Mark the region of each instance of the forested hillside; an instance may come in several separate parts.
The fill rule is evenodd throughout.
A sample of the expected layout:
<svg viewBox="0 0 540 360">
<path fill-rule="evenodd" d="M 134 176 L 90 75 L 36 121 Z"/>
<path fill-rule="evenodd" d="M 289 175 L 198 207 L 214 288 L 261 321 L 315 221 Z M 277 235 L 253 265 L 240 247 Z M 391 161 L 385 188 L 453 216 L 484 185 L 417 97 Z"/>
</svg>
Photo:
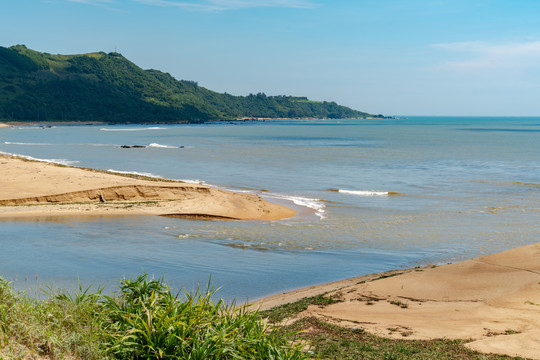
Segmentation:
<svg viewBox="0 0 540 360">
<path fill-rule="evenodd" d="M 372 115 L 329 102 L 311 101 L 304 97 L 255 95 L 239 96 L 218 93 L 199 86 L 193 81 L 177 80 L 170 75 L 157 70 L 144 70 L 117 53 L 106 53 L 102 52 L 79 55 L 55 55 L 34 51 L 21 44 L 10 48 L 0 47 L 0 121 L 96 121 L 114 123 L 189 122 L 245 118 L 301 118 L 305 117 L 328 118 L 341 118 L 364 117 Z"/>
</svg>

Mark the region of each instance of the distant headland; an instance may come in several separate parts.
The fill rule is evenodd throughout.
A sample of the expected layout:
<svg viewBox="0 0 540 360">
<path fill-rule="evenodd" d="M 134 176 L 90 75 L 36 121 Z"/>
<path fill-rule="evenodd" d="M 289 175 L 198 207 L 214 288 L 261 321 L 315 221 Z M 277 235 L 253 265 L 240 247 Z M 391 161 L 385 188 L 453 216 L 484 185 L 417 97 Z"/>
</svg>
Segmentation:
<svg viewBox="0 0 540 360">
<path fill-rule="evenodd" d="M 194 81 L 177 80 L 169 74 L 156 70 L 143 70 L 120 54 L 100 52 L 76 55 L 53 55 L 32 50 L 23 45 L 0 47 L 0 121 L 7 123 L 13 122 L 112 123 L 198 123 L 220 120 L 292 118 L 384 118 L 383 115 L 375 115 L 351 109 L 332 102 L 310 100 L 306 97 L 284 96 L 268 96 L 262 93 L 239 96 L 215 92 L 200 86 Z"/>
</svg>

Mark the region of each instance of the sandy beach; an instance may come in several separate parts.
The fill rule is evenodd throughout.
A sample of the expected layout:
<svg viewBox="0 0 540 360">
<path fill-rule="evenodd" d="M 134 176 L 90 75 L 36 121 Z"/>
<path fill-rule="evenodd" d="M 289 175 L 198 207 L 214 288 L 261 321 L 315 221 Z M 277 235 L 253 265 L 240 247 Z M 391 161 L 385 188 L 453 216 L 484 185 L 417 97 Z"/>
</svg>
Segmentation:
<svg viewBox="0 0 540 360">
<path fill-rule="evenodd" d="M 269 202 L 256 195 L 230 192 L 202 185 L 173 181 L 154 181 L 150 179 L 135 178 L 104 172 L 26 160 L 7 156 L 0 156 L 0 218 L 15 217 L 42 216 L 149 215 L 162 215 L 178 217 L 204 219 L 259 220 L 277 220 L 294 216 L 296 211 L 281 205 Z"/>
<path fill-rule="evenodd" d="M 334 297 L 340 301 L 325 307 L 311 306 L 298 317 L 316 317 L 341 326 L 356 328 L 360 327 L 371 333 L 384 337 L 414 339 L 471 339 L 467 346 L 477 351 L 540 359 L 540 243 L 495 254 L 437 267 L 427 267 L 370 275 L 298 290 L 288 293 L 275 295 L 257 302 L 263 309 L 328 292 L 328 296 Z"/>
<path fill-rule="evenodd" d="M 364 276 L 275 295 L 258 301 L 263 309 L 323 293 L 340 300 L 325 307 L 311 306 L 298 317 L 315 317 L 346 327 L 362 328 L 371 333 L 384 337 L 414 339 L 446 338 L 451 339 L 472 339 L 468 346 L 479 351 L 540 359 L 540 243 L 448 265 L 401 270 Z M 199 219 L 276 220 L 294 216 L 297 211 L 267 201 L 255 195 L 235 193 L 190 183 L 129 177 L 101 171 L 62 166 L 0 155 L 0 218 L 114 215 L 165 215 Z"/>
</svg>

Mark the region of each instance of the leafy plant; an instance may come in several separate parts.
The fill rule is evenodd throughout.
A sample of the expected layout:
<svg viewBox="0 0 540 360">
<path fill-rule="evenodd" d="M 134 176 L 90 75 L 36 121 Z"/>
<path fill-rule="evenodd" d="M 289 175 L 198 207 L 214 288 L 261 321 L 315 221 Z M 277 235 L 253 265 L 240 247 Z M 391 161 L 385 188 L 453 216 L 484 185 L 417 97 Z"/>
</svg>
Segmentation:
<svg viewBox="0 0 540 360">
<path fill-rule="evenodd" d="M 173 295 L 162 279 L 150 279 L 144 274 L 133 280 L 122 280 L 119 297 L 108 297 L 104 305 L 105 312 L 109 321 L 104 327 L 105 335 L 110 352 L 120 359 L 268 359 L 302 359 L 306 358 L 300 347 L 290 346 L 287 340 L 291 335 L 269 327 L 264 324 L 257 312 L 250 311 L 247 305 L 236 307 L 234 303 L 227 306 L 222 300 L 213 301 L 215 291 L 209 284 L 204 293 L 199 289 L 193 293 L 186 292 L 183 298 Z"/>
</svg>

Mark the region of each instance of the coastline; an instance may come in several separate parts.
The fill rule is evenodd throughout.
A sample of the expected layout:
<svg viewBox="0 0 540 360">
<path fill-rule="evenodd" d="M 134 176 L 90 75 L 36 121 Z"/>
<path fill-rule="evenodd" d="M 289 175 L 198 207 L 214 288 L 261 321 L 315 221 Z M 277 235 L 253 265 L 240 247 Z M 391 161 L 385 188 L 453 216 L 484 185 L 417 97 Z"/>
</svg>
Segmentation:
<svg viewBox="0 0 540 360">
<path fill-rule="evenodd" d="M 296 315 L 294 320 L 305 317 L 314 317 L 330 323 L 349 328 L 361 328 L 368 332 L 382 337 L 427 340 L 443 338 L 450 339 L 470 339 L 467 347 L 481 352 L 540 359 L 540 242 L 494 254 L 440 266 L 429 266 L 367 275 L 330 283 L 308 287 L 274 295 L 251 302 L 262 310 L 297 301 L 303 298 L 321 295 L 335 299 L 335 303 L 322 307 L 311 304 L 307 310 Z"/>
<path fill-rule="evenodd" d="M 117 122 L 113 123 L 104 121 L 14 121 L 12 122 L 0 122 L 0 127 L 23 126 L 56 126 L 67 125 L 71 126 L 102 125 L 112 126 L 119 125 L 167 125 L 190 124 L 186 121 L 166 122 L 139 122 L 135 123 L 131 122 Z M 239 118 L 208 120 L 203 121 L 202 123 L 236 122 L 255 121 L 286 120 L 293 120 L 297 119 L 304 120 L 317 120 L 328 119 L 330 118 L 314 117 L 302 117 L 288 118 L 278 117 L 274 118 L 262 117 L 241 117 Z M 387 119 L 394 119 L 391 117 L 365 116 L 367 117 L 360 117 L 342 118 L 345 119 L 360 119 L 364 120 Z M 192 124 L 200 124 L 196 122 Z"/>
<path fill-rule="evenodd" d="M 28 160 L 0 154 L 0 218 L 63 216 L 144 215 L 169 216 L 196 219 L 235 220 L 279 220 L 295 216 L 297 212 L 285 206 L 267 201 L 257 195 L 231 192 L 202 185 L 164 179 L 152 179 L 141 177 L 126 176 L 119 174 Z"/>
</svg>

